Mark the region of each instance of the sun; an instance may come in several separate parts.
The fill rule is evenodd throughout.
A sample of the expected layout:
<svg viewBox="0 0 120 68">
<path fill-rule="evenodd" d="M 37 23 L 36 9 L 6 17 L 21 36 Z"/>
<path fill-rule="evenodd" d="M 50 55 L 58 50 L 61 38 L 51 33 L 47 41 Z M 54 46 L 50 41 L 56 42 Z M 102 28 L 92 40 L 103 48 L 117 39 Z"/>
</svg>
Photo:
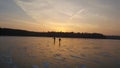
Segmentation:
<svg viewBox="0 0 120 68">
<path fill-rule="evenodd" d="M 56 30 L 58 32 L 66 32 L 66 29 L 63 27 L 57 27 Z"/>
</svg>

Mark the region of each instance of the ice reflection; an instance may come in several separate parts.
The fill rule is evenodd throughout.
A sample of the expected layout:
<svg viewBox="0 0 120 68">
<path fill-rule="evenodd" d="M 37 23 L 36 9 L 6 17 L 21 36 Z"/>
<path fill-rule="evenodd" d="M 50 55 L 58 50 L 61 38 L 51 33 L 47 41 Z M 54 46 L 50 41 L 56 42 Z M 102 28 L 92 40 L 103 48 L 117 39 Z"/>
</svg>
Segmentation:
<svg viewBox="0 0 120 68">
<path fill-rule="evenodd" d="M 119 52 L 120 48 L 120 41 L 104 40 L 93 40 L 79 39 L 59 38 L 47 38 L 29 37 L 4 37 L 3 36 L 4 40 L 0 40 L 0 68 L 119 68 L 120 66 L 120 56 Z M 6 40 L 10 42 L 8 42 L 6 44 Z M 54 41 L 54 45 L 53 43 Z"/>
</svg>

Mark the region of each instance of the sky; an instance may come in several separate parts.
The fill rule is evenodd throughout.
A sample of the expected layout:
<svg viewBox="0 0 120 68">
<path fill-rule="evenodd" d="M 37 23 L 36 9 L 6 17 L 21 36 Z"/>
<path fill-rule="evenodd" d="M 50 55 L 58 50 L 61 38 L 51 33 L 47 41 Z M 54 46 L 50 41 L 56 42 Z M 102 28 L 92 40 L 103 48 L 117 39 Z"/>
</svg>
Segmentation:
<svg viewBox="0 0 120 68">
<path fill-rule="evenodd" d="M 119 30 L 120 24 L 120 0 L 0 0 L 0 27 L 5 28 L 11 28 L 28 30 L 33 31 L 45 31 L 43 32 L 50 31 L 54 31 L 71 32 L 81 32 L 96 33 L 100 33 L 108 35 L 120 35 L 120 28 Z"/>
</svg>

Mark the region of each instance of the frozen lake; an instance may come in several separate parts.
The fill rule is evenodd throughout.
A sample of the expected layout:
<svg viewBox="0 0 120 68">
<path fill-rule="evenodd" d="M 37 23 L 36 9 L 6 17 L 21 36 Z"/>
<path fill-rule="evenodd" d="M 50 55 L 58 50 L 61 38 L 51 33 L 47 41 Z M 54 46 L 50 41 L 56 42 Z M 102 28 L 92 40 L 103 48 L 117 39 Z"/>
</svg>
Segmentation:
<svg viewBox="0 0 120 68">
<path fill-rule="evenodd" d="M 1 35 L 0 40 L 0 68 L 120 68 L 120 40 L 113 40 L 95 39 L 85 39 L 67 38 L 62 38 L 60 43 L 58 38 L 56 38 L 55 42 L 53 38 L 41 37 L 2 37 Z"/>
</svg>

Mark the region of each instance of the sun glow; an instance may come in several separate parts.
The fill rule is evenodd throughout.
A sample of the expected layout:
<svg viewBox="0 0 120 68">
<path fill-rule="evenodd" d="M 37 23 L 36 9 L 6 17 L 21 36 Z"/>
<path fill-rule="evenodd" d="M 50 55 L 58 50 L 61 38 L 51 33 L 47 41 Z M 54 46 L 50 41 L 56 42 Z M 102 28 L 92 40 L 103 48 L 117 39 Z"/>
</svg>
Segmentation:
<svg viewBox="0 0 120 68">
<path fill-rule="evenodd" d="M 66 32 L 67 31 L 66 28 L 62 27 L 57 27 L 56 30 L 58 32 Z"/>
</svg>

